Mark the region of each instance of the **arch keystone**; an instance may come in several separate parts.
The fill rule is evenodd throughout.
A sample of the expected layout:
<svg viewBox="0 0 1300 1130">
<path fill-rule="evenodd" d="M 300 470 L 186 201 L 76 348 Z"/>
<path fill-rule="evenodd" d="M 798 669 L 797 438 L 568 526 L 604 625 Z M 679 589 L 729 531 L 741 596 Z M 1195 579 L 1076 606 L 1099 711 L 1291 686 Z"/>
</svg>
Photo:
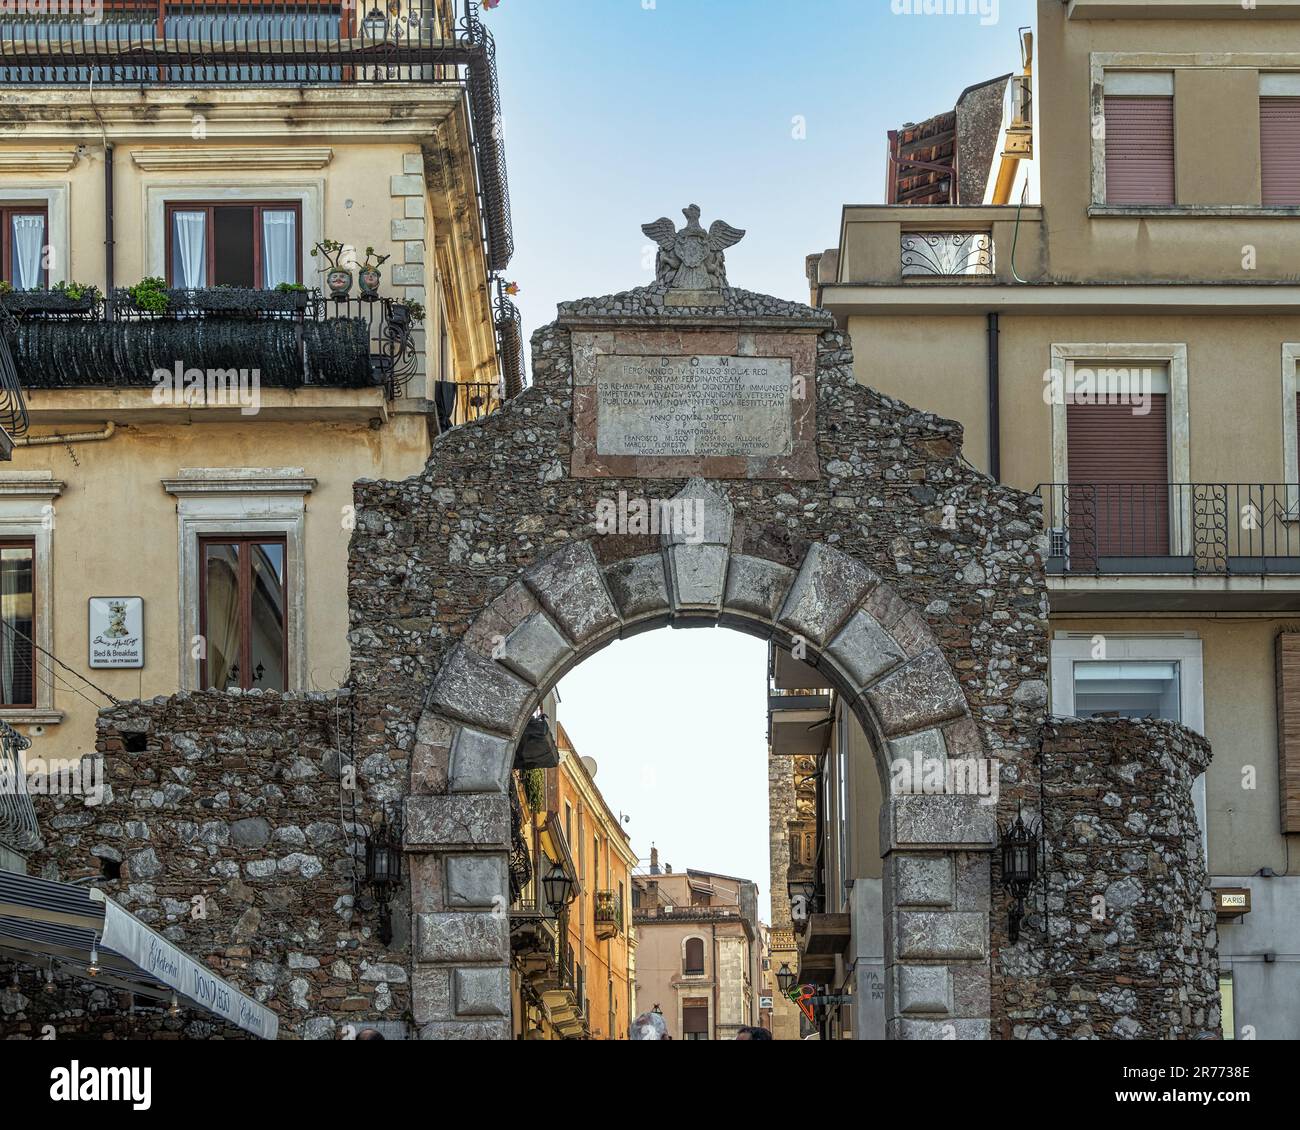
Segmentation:
<svg viewBox="0 0 1300 1130">
<path fill-rule="evenodd" d="M 701 613 L 721 614 L 734 514 L 729 498 L 713 483 L 697 477 L 692 479 L 669 503 L 664 518 L 661 540 L 667 564 L 670 597 L 674 614 Z"/>
</svg>

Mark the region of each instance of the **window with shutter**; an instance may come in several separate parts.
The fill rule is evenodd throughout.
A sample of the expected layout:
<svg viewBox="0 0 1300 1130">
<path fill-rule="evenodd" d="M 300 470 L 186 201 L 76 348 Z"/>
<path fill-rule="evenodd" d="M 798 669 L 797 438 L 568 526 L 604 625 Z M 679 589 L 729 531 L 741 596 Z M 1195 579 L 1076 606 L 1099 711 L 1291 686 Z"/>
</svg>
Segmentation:
<svg viewBox="0 0 1300 1130">
<path fill-rule="evenodd" d="M 1071 556 L 1075 568 L 1092 569 L 1098 558 L 1166 556 L 1170 551 L 1170 507 L 1167 394 L 1151 392 L 1149 413 L 1138 415 L 1130 403 L 1072 403 L 1067 406 L 1068 521 Z"/>
<path fill-rule="evenodd" d="M 1105 101 L 1106 203 L 1114 205 L 1171 205 L 1175 203 L 1174 99 L 1169 96 L 1148 96 L 1106 95 Z"/>
<path fill-rule="evenodd" d="M 1276 645 L 1276 687 L 1278 726 L 1279 786 L 1281 829 L 1282 833 L 1300 833 L 1300 632 L 1283 632 L 1278 635 Z"/>
<path fill-rule="evenodd" d="M 1262 97 L 1260 105 L 1260 120 L 1262 203 L 1266 206 L 1300 206 L 1300 97 Z"/>
</svg>

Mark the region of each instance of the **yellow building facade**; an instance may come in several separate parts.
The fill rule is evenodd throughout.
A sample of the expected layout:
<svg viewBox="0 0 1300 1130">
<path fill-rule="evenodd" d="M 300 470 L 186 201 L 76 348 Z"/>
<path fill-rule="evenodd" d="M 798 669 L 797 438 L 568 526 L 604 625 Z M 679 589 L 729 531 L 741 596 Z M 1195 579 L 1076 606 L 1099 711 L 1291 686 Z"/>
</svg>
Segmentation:
<svg viewBox="0 0 1300 1130">
<path fill-rule="evenodd" d="M 95 710 L 109 702 L 203 688 L 303 691 L 341 686 L 348 673 L 347 570 L 354 479 L 402 479 L 420 470 L 439 431 L 489 409 L 522 381 L 516 323 L 495 278 L 511 253 L 500 139 L 482 120 L 496 106 L 493 76 L 470 67 L 478 13 L 448 0 L 404 0 L 388 7 L 394 65 L 370 69 L 349 62 L 360 41 L 347 5 L 315 29 L 323 56 L 308 59 L 287 18 L 252 0 L 200 12 L 159 0 L 158 23 L 174 30 L 143 45 L 154 62 L 134 69 L 113 61 L 112 25 L 71 48 L 81 68 L 38 67 L 21 37 L 0 43 L 7 126 L 0 141 L 0 220 L 5 232 L 0 301 L 31 424 L 0 473 L 0 535 L 7 586 L 0 715 L 33 739 L 29 757 L 65 759 L 93 751 Z M 259 26 L 249 66 L 164 66 L 185 35 L 238 40 Z M 346 297 L 331 297 L 329 257 L 349 275 Z"/>
<path fill-rule="evenodd" d="M 1251 890 L 1253 910 L 1220 919 L 1220 959 L 1235 1005 L 1236 1035 L 1296 1039 L 1300 981 L 1294 944 L 1300 891 L 1300 740 L 1294 725 L 1300 678 L 1281 658 L 1300 627 L 1300 479 L 1298 419 L 1300 192 L 1294 126 L 1300 112 L 1300 27 L 1295 6 L 1043 0 L 1023 60 L 1009 35 L 1007 61 L 1033 93 L 1026 103 L 1009 87 L 1001 121 L 993 119 L 988 176 L 967 192 L 970 167 L 943 180 L 942 125 L 905 134 L 897 170 L 898 197 L 942 203 L 845 206 L 839 246 L 809 260 L 813 295 L 852 335 L 859 381 L 964 425 L 966 457 L 993 477 L 1042 496 L 1051 612 L 1051 710 L 1059 714 L 1171 717 L 1209 736 L 1215 755 L 1195 794 L 1213 887 Z M 977 153 L 978 128 L 957 107 L 957 152 Z M 938 498 L 935 519 L 961 534 L 962 516 Z"/>
</svg>

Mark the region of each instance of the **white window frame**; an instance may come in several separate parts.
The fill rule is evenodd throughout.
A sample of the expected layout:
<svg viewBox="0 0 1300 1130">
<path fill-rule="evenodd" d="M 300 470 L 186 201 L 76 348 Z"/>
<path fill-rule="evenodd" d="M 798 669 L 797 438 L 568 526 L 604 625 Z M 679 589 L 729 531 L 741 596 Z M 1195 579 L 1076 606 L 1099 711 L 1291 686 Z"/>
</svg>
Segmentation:
<svg viewBox="0 0 1300 1130">
<path fill-rule="evenodd" d="M 1180 723 L 1199 734 L 1205 735 L 1203 649 L 1202 639 L 1193 632 L 1164 635 L 1102 631 L 1094 632 L 1058 631 L 1051 642 L 1051 681 L 1052 713 L 1072 717 L 1075 712 L 1074 663 L 1082 661 L 1153 661 L 1176 662 L 1179 666 L 1179 687 Z M 1208 862 L 1208 838 L 1206 800 L 1206 778 L 1203 772 L 1193 783 L 1192 793 L 1204 853 Z M 1104 656 L 1095 655 L 1098 637 L 1104 638 Z"/>
<path fill-rule="evenodd" d="M 54 250 L 47 273 L 48 285 L 69 281 L 70 238 L 69 215 L 70 182 L 42 182 L 23 183 L 6 182 L 0 189 L 0 203 L 8 205 L 34 204 L 43 205 L 46 211 L 46 235 L 48 246 Z"/>
<path fill-rule="evenodd" d="M 1051 370 L 1064 376 L 1070 363 L 1076 365 L 1092 363 L 1157 364 L 1168 367 L 1169 379 L 1167 414 L 1169 465 L 1169 483 L 1190 483 L 1190 422 L 1188 352 L 1186 343 L 1052 343 L 1051 348 Z M 1068 455 L 1067 404 L 1064 397 L 1057 396 L 1051 406 L 1053 483 L 1064 484 L 1069 482 Z M 1192 500 L 1189 492 L 1184 492 L 1178 526 L 1183 540 L 1190 543 L 1192 524 Z M 1192 546 L 1176 544 L 1171 539 L 1170 550 L 1174 556 L 1189 555 Z"/>
<path fill-rule="evenodd" d="M 60 496 L 66 484 L 53 478 L 52 472 L 0 473 L 0 539 L 32 539 L 34 543 L 35 625 L 34 643 L 45 653 L 54 654 L 53 534 L 56 527 L 55 499 Z M 55 708 L 50 661 L 39 653 L 33 655 L 34 707 L 0 707 L 0 718 L 11 724 L 45 725 L 63 722 L 64 712 Z"/>
<path fill-rule="evenodd" d="M 323 237 L 324 181 L 300 182 L 268 182 L 250 187 L 245 176 L 240 178 L 150 182 L 143 187 L 145 217 L 143 257 L 147 275 L 166 278 L 168 273 L 166 260 L 167 230 L 166 206 L 171 203 L 202 202 L 278 201 L 295 202 L 300 205 L 302 258 L 301 277 L 308 286 L 320 267 L 310 256 L 310 251 Z"/>
<path fill-rule="evenodd" d="M 163 480 L 164 489 L 177 498 L 179 587 L 179 684 L 182 691 L 200 690 L 200 661 L 191 655 L 194 639 L 200 635 L 200 538 L 215 536 L 279 535 L 285 537 L 285 580 L 287 592 L 287 688 L 294 691 L 305 690 L 307 673 L 305 514 L 307 496 L 315 487 L 316 479 L 304 476 L 301 468 L 200 468 L 182 470 L 179 478 Z"/>
<path fill-rule="evenodd" d="M 710 962 L 710 952 L 708 944 L 708 938 L 702 934 L 691 934 L 683 937 L 680 943 L 680 966 L 681 972 L 680 976 L 684 979 L 689 978 L 693 983 L 707 980 L 711 977 Z M 704 968 L 702 973 L 687 973 L 686 968 L 685 956 L 687 942 L 697 938 L 701 943 L 704 960 Z"/>
</svg>

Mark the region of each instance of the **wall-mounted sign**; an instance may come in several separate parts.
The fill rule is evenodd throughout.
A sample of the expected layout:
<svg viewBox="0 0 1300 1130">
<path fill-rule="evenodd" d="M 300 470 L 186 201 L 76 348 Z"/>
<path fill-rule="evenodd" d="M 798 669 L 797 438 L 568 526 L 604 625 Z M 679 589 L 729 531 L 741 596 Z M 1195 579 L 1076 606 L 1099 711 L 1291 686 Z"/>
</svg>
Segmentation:
<svg viewBox="0 0 1300 1130">
<path fill-rule="evenodd" d="M 1249 888 L 1214 888 L 1213 893 L 1217 917 L 1225 918 L 1242 916 L 1251 910 L 1251 893 Z"/>
<path fill-rule="evenodd" d="M 142 668 L 144 664 L 143 599 L 138 597 L 93 597 L 89 599 L 89 667 L 94 668 Z"/>
<path fill-rule="evenodd" d="M 773 998 L 770 996 L 760 996 L 760 1009 L 773 1009 Z"/>
</svg>

